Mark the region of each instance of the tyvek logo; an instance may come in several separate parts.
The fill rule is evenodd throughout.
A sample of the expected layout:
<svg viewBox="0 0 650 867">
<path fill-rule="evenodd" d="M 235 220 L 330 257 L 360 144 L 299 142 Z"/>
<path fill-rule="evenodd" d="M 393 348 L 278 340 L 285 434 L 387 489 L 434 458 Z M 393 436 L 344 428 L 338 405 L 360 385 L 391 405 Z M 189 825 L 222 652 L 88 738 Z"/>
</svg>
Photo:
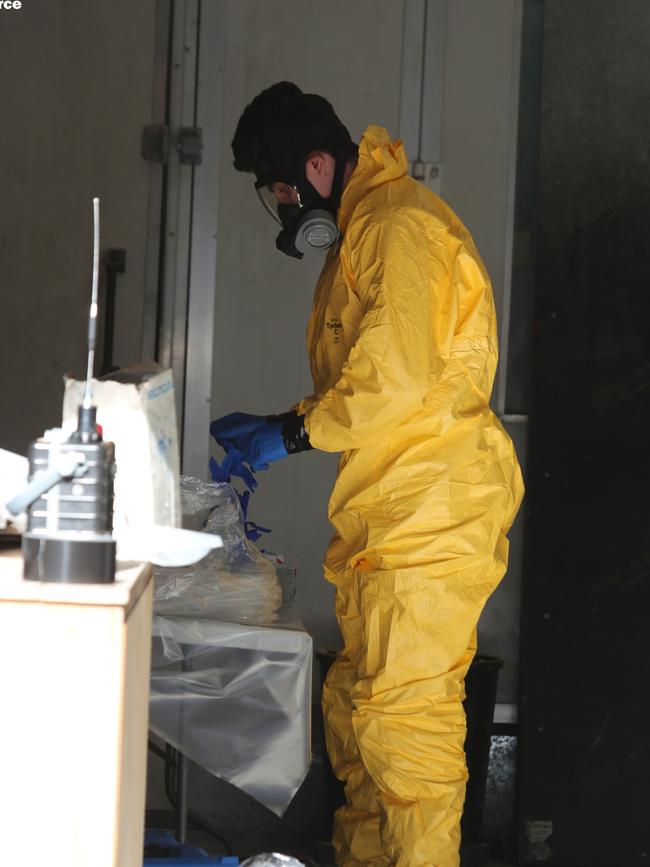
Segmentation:
<svg viewBox="0 0 650 867">
<path fill-rule="evenodd" d="M 21 10 L 22 4 L 21 0 L 0 0 L 0 12 L 5 11 Z"/>
<path fill-rule="evenodd" d="M 332 334 L 334 343 L 339 343 L 341 339 L 342 324 L 339 319 L 331 319 L 326 322 L 326 327 L 328 331 Z"/>
</svg>

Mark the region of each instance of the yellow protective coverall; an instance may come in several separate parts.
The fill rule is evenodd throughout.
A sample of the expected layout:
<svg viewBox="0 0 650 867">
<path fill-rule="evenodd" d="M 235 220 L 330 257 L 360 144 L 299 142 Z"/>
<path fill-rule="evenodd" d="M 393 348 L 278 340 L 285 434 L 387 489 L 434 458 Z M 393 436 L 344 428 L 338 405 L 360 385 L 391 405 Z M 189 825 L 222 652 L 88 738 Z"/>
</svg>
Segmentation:
<svg viewBox="0 0 650 867">
<path fill-rule="evenodd" d="M 327 677 L 323 695 L 328 750 L 336 775 L 346 782 L 346 804 L 335 816 L 334 843 L 339 864 L 455 867 L 459 864 L 460 822 L 467 776 L 465 758 L 464 678 L 476 649 L 476 625 L 483 606 L 507 568 L 507 534 L 524 491 L 512 443 L 488 406 L 497 360 L 495 313 L 490 281 L 471 237 L 454 213 L 434 194 L 408 176 L 404 149 L 379 127 L 370 126 L 360 143 L 358 163 L 344 190 L 338 218 L 343 240 L 330 250 L 317 286 L 307 335 L 315 392 L 299 405 L 313 447 L 342 454 L 328 512 L 336 533 L 326 554 L 325 577 L 336 586 L 336 610 L 344 645 Z"/>
</svg>

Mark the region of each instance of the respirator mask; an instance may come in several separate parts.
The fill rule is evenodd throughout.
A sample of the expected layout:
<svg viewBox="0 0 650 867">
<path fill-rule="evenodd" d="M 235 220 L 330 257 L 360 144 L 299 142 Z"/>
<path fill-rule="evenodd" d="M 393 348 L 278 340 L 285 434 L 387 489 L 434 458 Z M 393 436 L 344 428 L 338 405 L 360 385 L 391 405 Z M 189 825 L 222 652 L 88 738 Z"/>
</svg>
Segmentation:
<svg viewBox="0 0 650 867">
<path fill-rule="evenodd" d="M 348 152 L 340 152 L 335 157 L 335 170 L 330 197 L 324 199 L 306 179 L 304 163 L 294 175 L 267 173 L 263 176 L 258 176 L 255 188 L 265 210 L 283 227 L 276 239 L 276 247 L 287 255 L 300 259 L 307 253 L 326 250 L 337 241 L 339 234 L 336 217 L 342 194 L 343 180 Z"/>
</svg>

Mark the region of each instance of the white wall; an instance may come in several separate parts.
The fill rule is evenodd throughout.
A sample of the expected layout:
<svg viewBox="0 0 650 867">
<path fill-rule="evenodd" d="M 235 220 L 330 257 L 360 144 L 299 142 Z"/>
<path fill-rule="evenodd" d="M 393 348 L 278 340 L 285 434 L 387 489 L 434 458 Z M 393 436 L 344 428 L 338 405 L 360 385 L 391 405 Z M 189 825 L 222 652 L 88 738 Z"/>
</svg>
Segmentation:
<svg viewBox="0 0 650 867">
<path fill-rule="evenodd" d="M 283 411 L 312 390 L 303 339 L 320 262 L 291 260 L 274 250 L 276 226 L 264 213 L 254 193 L 252 177 L 234 172 L 229 144 L 242 109 L 260 90 L 281 79 L 293 80 L 303 89 L 327 96 L 355 138 L 370 122 L 384 125 L 397 138 L 404 0 L 336 0 L 321 6 L 291 0 L 229 0 L 226 38 L 224 127 L 226 134 L 221 182 L 218 272 L 215 317 L 215 366 L 212 408 L 213 418 L 235 410 L 264 413 Z M 471 228 L 494 279 L 496 295 L 500 296 L 507 279 L 507 193 L 510 164 L 510 118 L 512 71 L 517 0 L 486 4 L 480 0 L 449 0 L 442 131 L 442 194 Z M 321 560 L 331 532 L 326 520 L 326 506 L 335 471 L 336 457 L 311 451 L 280 462 L 259 475 L 259 489 L 252 499 L 251 518 L 274 529 L 265 546 L 284 553 L 298 569 L 298 600 L 306 625 L 314 633 L 316 647 L 340 644 L 333 614 L 332 590 L 322 578 Z"/>
<path fill-rule="evenodd" d="M 140 153 L 141 130 L 151 119 L 154 58 L 155 0 L 133 4 L 128 0 L 102 0 L 73 4 L 60 0 L 45 2 L 24 2 L 21 11 L 3 12 L 0 29 L 0 118 L 0 337 L 0 446 L 25 453 L 29 440 L 61 422 L 62 374 L 70 369 L 85 374 L 87 319 L 90 302 L 92 243 L 92 196 L 99 195 L 102 202 L 102 248 L 122 247 L 127 249 L 127 271 L 118 278 L 114 360 L 117 365 L 140 360 L 148 200 L 150 170 Z"/>
<path fill-rule="evenodd" d="M 482 0 L 450 0 L 448 10 L 442 133 L 442 195 L 456 211 L 471 231 L 491 276 L 499 314 L 511 266 L 506 250 L 509 232 L 508 214 L 511 174 L 515 169 L 517 72 L 512 60 L 518 56 L 519 0 L 501 0 L 487 3 Z"/>
</svg>

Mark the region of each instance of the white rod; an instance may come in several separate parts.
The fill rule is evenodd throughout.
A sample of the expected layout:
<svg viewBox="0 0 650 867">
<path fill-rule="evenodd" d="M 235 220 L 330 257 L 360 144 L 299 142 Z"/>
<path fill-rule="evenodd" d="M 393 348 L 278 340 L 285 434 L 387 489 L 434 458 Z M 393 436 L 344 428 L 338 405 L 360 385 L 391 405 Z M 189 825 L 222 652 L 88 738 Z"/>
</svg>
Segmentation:
<svg viewBox="0 0 650 867">
<path fill-rule="evenodd" d="M 83 407 L 88 408 L 91 404 L 91 383 L 93 375 L 97 328 L 98 298 L 100 231 L 99 198 L 95 197 L 93 201 L 93 243 L 93 251 L 92 292 L 88 330 L 88 360 L 86 381 L 83 400 Z"/>
</svg>

